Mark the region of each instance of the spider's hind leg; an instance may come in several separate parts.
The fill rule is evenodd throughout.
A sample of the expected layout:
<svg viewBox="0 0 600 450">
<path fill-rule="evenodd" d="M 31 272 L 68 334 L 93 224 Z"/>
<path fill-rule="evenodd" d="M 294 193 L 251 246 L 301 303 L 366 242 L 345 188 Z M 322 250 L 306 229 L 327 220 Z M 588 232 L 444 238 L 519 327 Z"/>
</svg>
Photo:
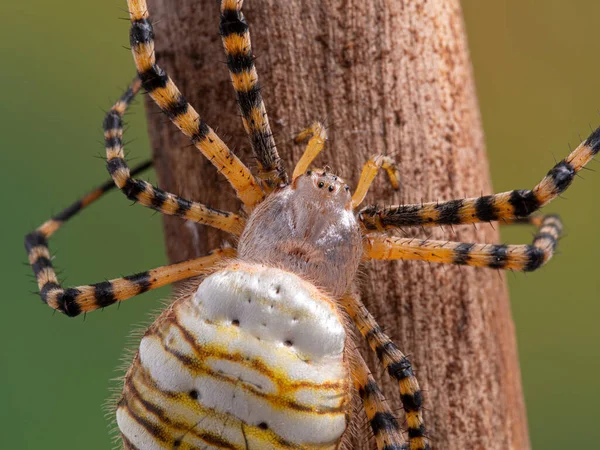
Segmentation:
<svg viewBox="0 0 600 450">
<path fill-rule="evenodd" d="M 355 356 L 350 359 L 351 369 L 354 385 L 360 395 L 368 421 L 375 438 L 377 446 L 377 450 L 408 450 L 408 446 L 405 444 L 400 431 L 400 427 L 379 387 L 361 356 L 357 352 Z"/>
<path fill-rule="evenodd" d="M 422 414 L 423 397 L 417 380 L 413 373 L 410 361 L 408 359 L 382 330 L 356 294 L 350 294 L 342 298 L 340 303 L 352 320 L 391 377 L 398 382 L 401 401 L 404 409 L 408 431 L 409 444 L 407 448 L 411 450 L 431 450 L 425 433 L 425 429 Z"/>
</svg>

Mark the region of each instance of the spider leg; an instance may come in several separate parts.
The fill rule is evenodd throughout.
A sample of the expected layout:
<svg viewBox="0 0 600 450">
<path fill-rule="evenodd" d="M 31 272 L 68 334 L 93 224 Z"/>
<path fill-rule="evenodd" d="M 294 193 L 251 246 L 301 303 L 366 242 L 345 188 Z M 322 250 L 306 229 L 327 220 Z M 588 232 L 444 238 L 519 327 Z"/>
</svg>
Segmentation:
<svg viewBox="0 0 600 450">
<path fill-rule="evenodd" d="M 364 166 L 355 192 L 352 197 L 352 205 L 353 209 L 358 207 L 364 199 L 378 171 L 382 168 L 387 172 L 392 187 L 396 190 L 400 188 L 400 175 L 397 163 L 391 158 L 380 154 L 369 159 Z"/>
<path fill-rule="evenodd" d="M 327 139 L 327 132 L 324 126 L 320 122 L 315 122 L 314 124 L 299 133 L 295 138 L 295 142 L 298 143 L 302 142 L 308 139 L 308 143 L 306 148 L 300 159 L 295 166 L 292 178 L 292 181 L 307 171 L 312 162 L 322 150 Z"/>
<path fill-rule="evenodd" d="M 267 192 L 273 190 L 276 186 L 288 184 L 288 176 L 276 148 L 262 96 L 252 51 L 249 28 L 241 11 L 244 0 L 221 0 L 220 32 L 227 58 L 227 63 L 241 113 L 244 127 L 249 136 L 253 151 L 257 159 L 259 172 L 258 177 L 263 181 L 263 186 Z"/>
<path fill-rule="evenodd" d="M 90 285 L 84 285 L 65 289 L 59 283 L 51 261 L 47 240 L 49 235 L 44 234 L 43 226 L 25 237 L 25 247 L 35 276 L 39 287 L 42 300 L 52 308 L 72 317 L 98 309 L 103 308 L 154 289 L 185 279 L 200 275 L 207 272 L 225 257 L 231 257 L 235 255 L 235 250 L 229 248 L 216 250 L 207 256 L 157 268 L 147 271 Z"/>
<path fill-rule="evenodd" d="M 532 245 L 499 245 L 398 238 L 392 237 L 383 233 L 374 233 L 366 236 L 364 247 L 364 256 L 368 259 L 391 260 L 397 259 L 406 260 L 419 260 L 424 261 L 522 271 L 532 271 L 537 269 L 547 262 L 553 255 L 562 227 L 560 219 L 555 215 L 547 216 L 534 216 L 517 222 L 529 222 L 540 227 L 538 232 L 534 237 Z"/>
<path fill-rule="evenodd" d="M 153 289 L 204 273 L 221 260 L 236 254 L 234 249 L 218 249 L 207 256 L 154 269 L 144 272 L 91 285 L 87 285 L 66 289 L 61 287 L 51 261 L 48 240 L 66 221 L 116 187 L 112 180 L 102 184 L 52 218 L 45 222 L 34 231 L 25 236 L 25 248 L 43 301 L 53 308 L 70 316 L 75 316 L 83 312 L 87 312 L 102 308 Z M 152 166 L 152 161 L 147 161 L 132 169 L 130 175 L 135 175 Z"/>
<path fill-rule="evenodd" d="M 132 178 L 125 160 L 122 138 L 123 134 L 122 116 L 141 86 L 141 81 L 137 77 L 128 89 L 106 115 L 103 123 L 107 158 L 107 168 L 114 182 L 129 199 L 167 215 L 176 215 L 182 218 L 218 228 L 237 236 L 241 235 L 246 221 L 237 215 L 230 212 L 223 211 L 195 202 L 190 201 L 155 187 L 145 181 Z"/>
<path fill-rule="evenodd" d="M 412 371 L 411 363 L 383 331 L 358 297 L 351 294 L 344 297 L 340 302 L 366 340 L 371 349 L 376 353 L 378 358 L 391 377 L 399 383 L 400 397 L 405 413 L 408 430 L 409 450 L 429 450 L 430 446 L 425 435 L 425 429 L 422 414 L 423 397 L 417 381 Z"/>
<path fill-rule="evenodd" d="M 250 209 L 264 198 L 264 192 L 249 170 L 201 118 L 194 108 L 190 105 L 164 70 L 157 65 L 154 50 L 154 37 L 152 24 L 149 20 L 148 8 L 145 0 L 128 0 L 131 23 L 130 42 L 138 74 L 143 87 L 150 95 L 159 107 L 169 118 L 192 142 L 213 165 L 223 174 L 233 187 L 246 208 Z"/>
<path fill-rule="evenodd" d="M 357 352 L 356 356 L 350 359 L 351 369 L 354 385 L 358 392 L 363 403 L 365 412 L 375 438 L 378 450 L 388 450 L 392 449 L 401 450 L 408 449 L 401 435 L 400 427 L 385 398 L 362 357 Z"/>
<path fill-rule="evenodd" d="M 533 190 L 517 190 L 475 198 L 458 199 L 445 202 L 435 202 L 394 206 L 385 208 L 370 205 L 359 212 L 359 219 L 367 230 L 381 230 L 402 227 L 464 224 L 527 217 L 548 203 L 567 189 L 579 171 L 600 152 L 600 128 L 598 128 L 582 143 L 563 160 L 556 164 Z"/>
</svg>

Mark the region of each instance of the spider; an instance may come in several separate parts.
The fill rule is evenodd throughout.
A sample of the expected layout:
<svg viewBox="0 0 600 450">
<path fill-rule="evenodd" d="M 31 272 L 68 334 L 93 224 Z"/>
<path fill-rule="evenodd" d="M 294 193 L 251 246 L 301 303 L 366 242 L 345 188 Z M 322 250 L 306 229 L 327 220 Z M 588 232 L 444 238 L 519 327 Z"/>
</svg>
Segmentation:
<svg viewBox="0 0 600 450">
<path fill-rule="evenodd" d="M 146 332 L 127 374 L 116 414 L 124 446 L 129 449 L 220 448 L 340 448 L 347 442 L 350 398 L 356 392 L 362 400 L 378 449 L 430 449 L 422 413 L 423 397 L 409 361 L 382 330 L 360 300 L 355 280 L 360 261 L 403 259 L 526 271 L 536 270 L 551 258 L 563 227 L 558 217 L 531 215 L 567 189 L 577 172 L 600 151 L 600 128 L 566 158 L 555 165 L 533 190 L 518 190 L 476 198 L 390 207 L 360 206 L 378 171 L 384 169 L 394 189 L 399 186 L 399 171 L 393 159 L 379 154 L 368 160 L 353 193 L 343 179 L 325 169 L 311 169 L 311 163 L 324 147 L 327 130 L 317 122 L 299 134 L 297 141 L 309 140 L 305 151 L 289 178 L 275 147 L 260 90 L 241 0 L 222 0 L 220 30 L 237 99 L 259 168 L 256 178 L 194 110 L 155 60 L 152 28 L 145 0 L 129 0 L 132 50 L 138 73 L 131 86 L 107 114 L 104 123 L 108 171 L 113 178 L 26 236 L 25 245 L 44 303 L 70 316 L 99 309 L 173 282 L 201 276 L 198 282 L 167 308 Z M 63 223 L 116 186 L 132 201 L 156 210 L 224 230 L 240 240 L 236 248 L 220 248 L 203 257 L 92 285 L 62 288 L 52 267 L 47 240 Z M 228 180 L 244 206 L 245 216 L 216 209 L 170 194 L 134 177 L 152 164 L 148 162 L 130 170 L 124 158 L 122 116 L 139 89 L 144 88 L 163 111 Z M 531 245 L 495 245 L 398 238 L 388 232 L 404 227 L 464 224 L 494 221 L 532 224 L 540 228 Z M 408 430 L 408 444 L 404 443 L 399 425 L 352 339 L 352 327 L 356 326 L 391 377 L 397 381 Z"/>
</svg>

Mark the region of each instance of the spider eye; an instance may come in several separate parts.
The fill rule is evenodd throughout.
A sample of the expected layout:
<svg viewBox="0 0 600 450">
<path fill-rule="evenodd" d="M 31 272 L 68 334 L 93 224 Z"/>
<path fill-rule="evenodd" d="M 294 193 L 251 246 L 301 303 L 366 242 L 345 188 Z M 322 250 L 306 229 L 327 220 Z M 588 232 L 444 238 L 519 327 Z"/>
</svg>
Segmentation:
<svg viewBox="0 0 600 450">
<path fill-rule="evenodd" d="M 333 192 L 334 191 L 334 187 L 333 186 L 329 186 L 328 190 L 330 191 L 328 192 Z"/>
<path fill-rule="evenodd" d="M 349 190 L 349 186 L 345 186 L 345 191 L 348 192 Z"/>
<path fill-rule="evenodd" d="M 324 181 L 323 183 L 322 181 L 318 183 L 318 187 L 321 188 L 325 187 L 324 186 Z"/>
<path fill-rule="evenodd" d="M 309 169 L 306 173 L 307 176 L 310 176 L 312 173 L 311 169 L 310 171 Z"/>
</svg>

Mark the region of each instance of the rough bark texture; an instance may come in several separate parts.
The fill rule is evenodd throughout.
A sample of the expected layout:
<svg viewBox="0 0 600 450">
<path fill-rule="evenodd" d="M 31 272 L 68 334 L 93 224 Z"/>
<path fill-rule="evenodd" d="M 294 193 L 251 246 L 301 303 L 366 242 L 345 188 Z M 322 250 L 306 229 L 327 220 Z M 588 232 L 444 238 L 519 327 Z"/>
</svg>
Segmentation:
<svg viewBox="0 0 600 450">
<path fill-rule="evenodd" d="M 380 175 L 368 196 L 367 203 L 393 203 L 456 198 L 491 192 L 486 155 L 459 0 L 290 0 L 247 0 L 245 7 L 267 108 L 280 152 L 291 169 L 304 148 L 291 142 L 293 135 L 316 119 L 328 123 L 330 140 L 317 165 L 327 165 L 355 185 L 363 163 L 374 153 L 392 154 L 400 164 L 405 183 L 401 194 L 393 192 Z M 491 270 L 437 266 L 415 261 L 367 264 L 362 275 L 363 298 L 376 318 L 411 359 L 425 394 L 425 418 L 434 449 L 525 449 L 529 447 L 514 332 L 504 278 Z M 153 0 L 149 6 L 155 25 L 158 59 L 199 112 L 246 162 L 252 163 L 225 64 L 218 29 L 218 6 L 215 0 Z M 236 211 L 240 208 L 228 184 L 151 104 L 149 111 L 150 129 L 160 186 L 176 193 L 224 209 Z M 213 230 L 184 223 L 178 219 L 166 217 L 165 226 L 169 259 L 174 260 L 196 257 L 221 244 L 223 237 Z M 496 242 L 498 235 L 489 225 L 414 231 L 410 234 L 441 239 Z M 397 386 L 381 373 L 371 352 L 363 351 L 394 409 L 400 411 Z M 356 437 L 355 449 L 374 449 L 360 415 L 362 436 Z"/>
</svg>

